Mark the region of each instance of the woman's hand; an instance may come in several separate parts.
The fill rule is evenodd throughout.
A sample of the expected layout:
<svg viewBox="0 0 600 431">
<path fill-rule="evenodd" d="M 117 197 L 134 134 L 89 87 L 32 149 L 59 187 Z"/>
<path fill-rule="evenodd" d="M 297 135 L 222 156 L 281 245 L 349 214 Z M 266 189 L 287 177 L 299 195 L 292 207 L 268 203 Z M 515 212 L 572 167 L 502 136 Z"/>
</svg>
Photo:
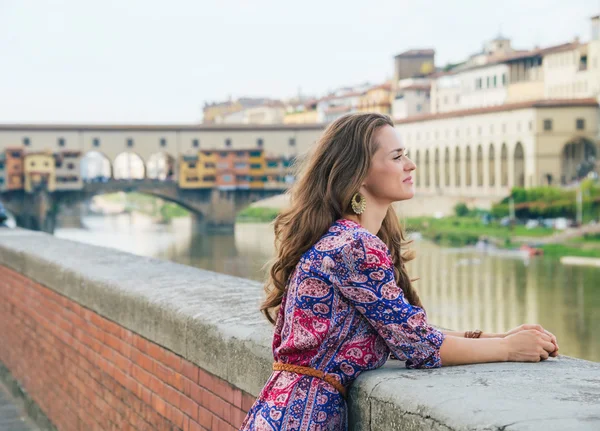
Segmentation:
<svg viewBox="0 0 600 431">
<path fill-rule="evenodd" d="M 501 335 L 502 338 L 505 338 L 509 336 L 525 330 L 536 330 L 540 332 L 544 333 L 551 337 L 551 341 L 555 347 L 554 351 L 550 353 L 549 357 L 554 357 L 558 356 L 558 352 L 559 348 L 556 337 L 550 332 L 544 329 L 541 325 L 537 324 L 523 324 Z"/>
<path fill-rule="evenodd" d="M 552 338 L 544 332 L 534 329 L 525 329 L 512 334 L 505 337 L 502 341 L 505 345 L 507 352 L 507 361 L 516 362 L 537 362 L 545 360 L 555 351 L 555 346 L 552 342 Z"/>
</svg>

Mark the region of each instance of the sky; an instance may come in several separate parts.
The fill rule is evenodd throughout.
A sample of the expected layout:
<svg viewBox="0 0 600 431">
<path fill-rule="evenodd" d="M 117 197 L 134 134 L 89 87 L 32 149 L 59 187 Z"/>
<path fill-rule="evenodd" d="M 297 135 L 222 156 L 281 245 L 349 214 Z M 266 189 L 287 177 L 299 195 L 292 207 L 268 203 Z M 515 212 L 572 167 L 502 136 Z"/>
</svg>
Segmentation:
<svg viewBox="0 0 600 431">
<path fill-rule="evenodd" d="M 293 97 L 299 93 L 319 96 L 337 87 L 365 82 L 380 83 L 393 75 L 393 56 L 407 49 L 432 47 L 436 50 L 436 66 L 460 61 L 481 49 L 484 42 L 497 36 L 499 32 L 512 39 L 513 47 L 520 49 L 564 43 L 578 36 L 584 41 L 590 38 L 590 17 L 600 13 L 600 0 L 411 0 L 351 0 L 253 1 L 229 0 L 0 0 L 0 123 L 78 123 L 143 124 L 196 123 L 201 121 L 203 103 L 245 96 L 279 98 Z"/>
</svg>

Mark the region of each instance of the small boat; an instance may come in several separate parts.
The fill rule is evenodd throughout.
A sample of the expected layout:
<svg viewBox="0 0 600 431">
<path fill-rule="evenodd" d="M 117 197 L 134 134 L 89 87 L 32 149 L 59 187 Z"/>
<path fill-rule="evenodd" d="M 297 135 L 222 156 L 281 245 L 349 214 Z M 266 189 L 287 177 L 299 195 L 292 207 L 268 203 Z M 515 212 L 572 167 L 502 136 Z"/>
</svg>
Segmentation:
<svg viewBox="0 0 600 431">
<path fill-rule="evenodd" d="M 520 248 L 520 250 L 526 252 L 530 256 L 539 256 L 543 255 L 543 249 L 532 247 L 526 244 L 523 244 Z"/>
</svg>

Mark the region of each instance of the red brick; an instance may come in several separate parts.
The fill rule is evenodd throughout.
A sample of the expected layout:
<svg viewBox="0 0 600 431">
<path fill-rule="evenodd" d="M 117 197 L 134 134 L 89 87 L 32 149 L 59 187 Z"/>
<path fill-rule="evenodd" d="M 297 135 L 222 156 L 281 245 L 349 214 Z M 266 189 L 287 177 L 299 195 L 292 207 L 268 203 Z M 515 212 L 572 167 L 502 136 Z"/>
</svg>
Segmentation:
<svg viewBox="0 0 600 431">
<path fill-rule="evenodd" d="M 145 353 L 147 352 L 147 348 L 148 342 L 143 338 L 135 334 L 133 336 L 133 346 L 140 351 Z"/>
<path fill-rule="evenodd" d="M 198 419 L 198 403 L 184 395 L 180 395 L 180 402 L 179 406 L 182 411 L 191 418 L 197 421 Z"/>
<path fill-rule="evenodd" d="M 174 406 L 167 402 L 166 407 L 166 418 L 174 424 L 181 429 L 183 429 L 184 421 L 184 415 L 178 408 Z"/>
<path fill-rule="evenodd" d="M 182 372 L 181 370 L 182 375 L 189 379 L 195 383 L 198 383 L 198 375 L 199 371 L 198 367 L 194 364 L 184 359 L 182 359 Z"/>
<path fill-rule="evenodd" d="M 164 400 L 157 395 L 157 394 L 153 393 L 152 396 L 152 406 L 156 411 L 158 413 L 161 415 L 166 417 L 166 404 Z"/>
<path fill-rule="evenodd" d="M 241 409 L 248 412 L 256 400 L 256 398 L 249 394 L 245 392 L 242 393 L 242 398 Z"/>
<path fill-rule="evenodd" d="M 228 423 L 225 421 L 216 416 L 212 416 L 212 425 L 211 430 L 214 431 L 236 431 L 236 429 Z"/>
<path fill-rule="evenodd" d="M 199 415 L 199 421 L 198 419 L 199 424 L 208 429 L 211 429 L 212 424 L 212 420 L 213 414 L 207 409 L 201 406 L 199 406 L 198 417 Z"/>
<path fill-rule="evenodd" d="M 178 373 L 182 372 L 181 371 L 182 365 L 182 358 L 178 355 L 170 351 L 165 349 L 163 352 L 163 364 Z"/>
</svg>

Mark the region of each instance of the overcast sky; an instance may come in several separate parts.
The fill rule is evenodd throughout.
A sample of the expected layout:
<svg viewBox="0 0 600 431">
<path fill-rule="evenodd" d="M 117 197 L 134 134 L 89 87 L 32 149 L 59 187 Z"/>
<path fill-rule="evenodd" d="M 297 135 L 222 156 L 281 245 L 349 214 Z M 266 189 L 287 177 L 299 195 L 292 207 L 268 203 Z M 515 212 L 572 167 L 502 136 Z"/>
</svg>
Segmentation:
<svg viewBox="0 0 600 431">
<path fill-rule="evenodd" d="M 338 86 L 382 81 L 392 75 L 394 55 L 410 48 L 435 47 L 437 65 L 460 61 L 499 33 L 511 38 L 515 48 L 530 48 L 536 44 L 544 46 L 570 41 L 578 34 L 584 41 L 590 38 L 590 16 L 600 13 L 600 0 L 392 0 L 303 0 L 299 1 L 169 0 L 0 0 L 0 123 L 18 122 L 107 123 L 184 123 L 200 121 L 203 102 L 243 96 L 289 97 L 299 93 L 319 95 Z"/>
</svg>

